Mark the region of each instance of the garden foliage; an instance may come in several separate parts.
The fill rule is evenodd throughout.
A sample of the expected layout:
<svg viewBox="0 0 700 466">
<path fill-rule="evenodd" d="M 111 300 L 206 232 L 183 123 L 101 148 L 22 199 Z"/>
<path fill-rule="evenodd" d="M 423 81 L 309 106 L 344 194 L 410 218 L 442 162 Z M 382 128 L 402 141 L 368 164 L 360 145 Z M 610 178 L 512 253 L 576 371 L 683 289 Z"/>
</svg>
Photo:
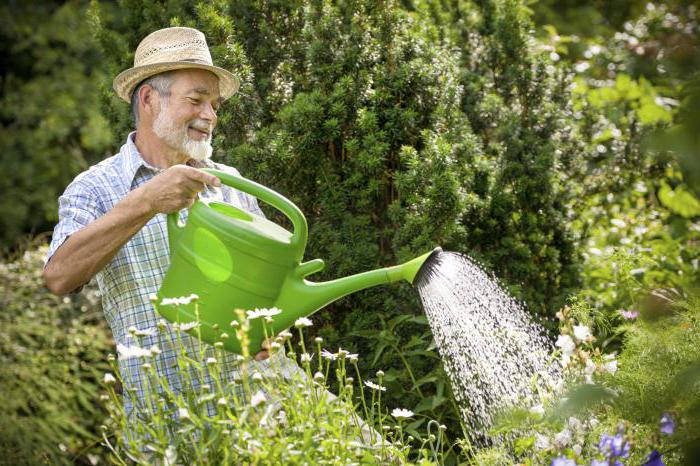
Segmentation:
<svg viewBox="0 0 700 466">
<path fill-rule="evenodd" d="M 556 342 L 565 367 L 566 380 L 569 387 L 565 395 L 553 393 L 544 394 L 541 403 L 529 409 L 519 408 L 505 416 L 497 431 L 513 437 L 512 447 L 504 453 L 501 449 L 486 449 L 478 453 L 474 459 L 479 465 L 483 459 L 500 452 L 509 460 L 528 464 L 610 464 L 613 460 L 625 464 L 645 464 L 656 453 L 665 465 L 696 464 L 700 453 L 700 340 L 700 307 L 697 295 L 686 298 L 657 294 L 658 299 L 648 303 L 639 311 L 622 311 L 618 317 L 625 322 L 614 327 L 623 335 L 621 345 L 613 353 L 606 347 L 606 338 L 593 338 L 593 334 L 607 334 L 597 327 L 605 324 L 605 320 L 583 299 L 572 299 L 570 304 L 560 312 L 561 334 Z M 633 287 L 639 293 L 634 277 L 629 277 L 629 282 L 621 288 Z M 629 267 L 623 267 L 624 274 L 629 274 Z"/>
<path fill-rule="evenodd" d="M 230 334 L 244 342 L 253 319 L 264 319 L 265 332 L 271 331 L 271 324 L 279 310 L 273 308 L 244 312 L 240 310 L 238 318 L 214 345 L 215 351 L 188 357 L 188 345 L 180 335 L 186 329 L 199 339 L 199 325 L 197 321 L 182 324 L 160 321 L 156 332 L 172 327 L 170 344 L 179 354 L 176 372 L 179 381 L 176 387 L 160 374 L 153 359 L 160 349 L 152 346 L 150 350 L 139 346 L 139 329 L 132 329 L 133 343 L 127 348 L 119 348 L 120 358 L 139 358 L 145 395 L 136 402 L 134 411 L 126 415 L 121 397 L 112 389 L 120 377 L 107 373 L 104 380 L 111 396 L 108 405 L 111 416 L 109 423 L 114 438 L 104 437 L 115 462 L 182 464 L 344 464 L 351 462 L 366 464 L 443 464 L 445 426 L 429 421 L 426 435 L 416 438 L 405 433 L 405 423 L 416 414 L 403 408 L 394 408 L 388 416 L 383 395 L 386 391 L 381 371 L 377 375 L 377 382 L 363 381 L 357 365 L 359 356 L 342 349 L 332 352 L 322 348 L 322 338 L 316 338 L 313 344 L 305 342 L 301 329 L 313 325 L 309 318 L 299 318 L 295 324 L 298 340 L 293 342 L 291 332 L 285 331 L 271 342 L 271 356 L 263 370 L 244 353 L 236 363 L 237 376 L 232 380 L 221 371 L 232 369 L 220 365 L 219 360 L 224 358 L 223 341 Z M 338 397 L 327 391 L 327 383 L 333 379 L 338 386 Z M 285 358 L 285 352 L 298 366 Z M 366 391 L 369 401 L 362 396 Z"/>
<path fill-rule="evenodd" d="M 107 119 L 99 106 L 97 83 L 107 79 L 106 70 L 96 43 L 87 24 L 83 20 L 86 4 L 79 1 L 51 2 L 3 2 L 0 6 L 0 46 L 3 59 L 0 69 L 0 163 L 4 169 L 0 181 L 0 251 L 15 249 L 23 235 L 41 233 L 50 230 L 58 219 L 57 197 L 77 173 L 103 158 L 112 141 Z"/>
<path fill-rule="evenodd" d="M 447 38 L 435 39 L 432 24 L 416 8 L 402 9 L 392 2 L 213 2 L 192 7 L 185 2 L 169 1 L 166 8 L 123 0 L 119 20 L 111 21 L 108 8 L 92 10 L 103 49 L 114 70 L 130 67 L 131 53 L 147 31 L 170 25 L 196 26 L 208 36 L 216 62 L 240 72 L 243 82 L 242 92 L 221 108 L 215 155 L 238 167 L 243 174 L 290 197 L 305 213 L 311 227 L 307 258 L 322 257 L 329 266 L 319 279 L 328 279 L 400 262 L 438 246 L 471 254 L 502 277 L 514 293 L 542 314 L 553 313 L 577 280 L 575 247 L 566 222 L 573 180 L 581 145 L 575 139 L 566 75 L 530 47 L 529 21 L 517 2 L 486 2 L 456 7 L 452 14 L 466 17 Z M 387 380 L 395 383 L 394 397 L 411 400 L 410 408 L 457 420 L 441 368 L 428 356 L 432 342 L 424 320 L 397 318 L 421 313 L 415 294 L 408 286 L 364 291 L 334 304 L 323 312 L 321 333 L 339 345 L 374 354 L 371 367 L 394 367 Z M 126 132 L 127 106 L 111 97 L 108 102 L 113 126 Z M 396 344 L 382 341 L 388 330 Z M 413 369 L 413 380 L 406 376 L 409 364 Z"/>
<path fill-rule="evenodd" d="M 43 285 L 41 274 L 46 247 L 32 248 L 14 260 L 9 260 L 0 264 L 0 391 L 3 400 L 0 410 L 0 463 L 10 465 L 59 464 L 90 463 L 106 456 L 100 444 L 100 427 L 106 415 L 98 400 L 103 390 L 100 385 L 104 372 L 109 369 L 105 356 L 112 346 L 110 333 L 102 316 L 99 297 L 93 287 L 87 287 L 81 295 L 62 298 L 50 294 Z"/>
<path fill-rule="evenodd" d="M 49 229 L 56 216 L 56 198 L 74 174 L 121 145 L 131 128 L 128 106 L 111 92 L 111 77 L 131 66 L 137 43 L 154 29 L 174 25 L 195 26 L 206 34 L 216 63 L 240 74 L 242 90 L 220 108 L 214 158 L 238 167 L 244 175 L 289 196 L 305 212 L 311 229 L 306 258 L 323 257 L 328 267 L 317 279 L 329 279 L 403 261 L 438 246 L 471 255 L 490 269 L 537 315 L 551 318 L 572 294 L 568 310 L 596 336 L 584 349 L 599 358 L 616 353 L 619 373 L 595 379 L 602 387 L 618 391 L 617 401 L 590 408 L 599 424 L 580 433 L 582 453 L 573 446 L 536 449 L 538 437 L 511 418 L 512 444 L 483 451 L 471 461 L 501 465 L 529 455 L 545 462 L 556 455 L 601 459 L 600 435 L 617 436 L 621 424 L 628 442 L 646 447 L 631 454 L 641 461 L 653 446 L 673 462 L 681 457 L 664 451 L 686 448 L 679 436 L 660 438 L 657 423 L 662 409 L 686 423 L 677 430 L 689 439 L 697 439 L 697 408 L 689 397 L 698 389 L 692 371 L 698 355 L 688 345 L 697 335 L 697 313 L 700 169 L 698 162 L 698 10 L 682 0 L 659 5 L 633 0 L 618 2 L 521 2 L 514 0 L 372 2 L 305 0 L 119 1 L 115 3 L 93 0 L 25 6 L 14 3 L 0 7 L 5 65 L 1 72 L 0 150 L 5 171 L 0 213 L 2 247 L 14 249 L 21 234 Z M 13 284 L 3 298 L 3 359 L 3 391 L 13 394 L 3 421 L 21 426 L 2 448 L 7 458 L 59 461 L 82 450 L 95 438 L 100 353 L 108 348 L 104 328 L 90 306 L 83 312 L 40 289 L 39 260 L 31 254 L 1 266 Z M 310 336 L 323 335 L 330 347 L 343 346 L 363 355 L 358 366 L 363 377 L 383 368 L 388 404 L 412 409 L 417 415 L 404 429 L 416 433 L 433 417 L 447 424 L 450 446 L 460 433 L 456 408 L 415 293 L 407 285 L 372 289 L 345 298 L 319 314 Z M 525 415 L 541 425 L 540 435 L 562 433 L 570 421 Z M 52 347 L 66 359 L 41 366 L 33 358 L 52 358 Z M 42 392 L 47 374 L 65 390 Z M 669 392 L 676 380 L 687 384 L 689 393 Z M 646 341 L 654 341 L 659 354 L 646 352 Z M 658 366 L 666 368 L 665 378 L 655 377 Z M 72 318 L 89 326 L 68 327 Z M 54 400 L 69 408 L 56 412 Z M 654 319 L 655 308 L 668 314 Z M 278 212 L 265 211 L 281 223 Z M 639 312 L 639 322 L 625 318 Z M 553 333 L 556 324 L 543 320 Z"/>
</svg>

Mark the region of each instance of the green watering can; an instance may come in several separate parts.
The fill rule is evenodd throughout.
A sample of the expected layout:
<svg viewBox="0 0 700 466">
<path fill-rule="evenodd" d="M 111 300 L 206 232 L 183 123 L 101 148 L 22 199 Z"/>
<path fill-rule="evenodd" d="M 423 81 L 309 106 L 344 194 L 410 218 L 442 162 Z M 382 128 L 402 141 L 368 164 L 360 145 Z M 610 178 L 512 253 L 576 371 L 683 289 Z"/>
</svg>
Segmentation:
<svg viewBox="0 0 700 466">
<path fill-rule="evenodd" d="M 299 208 L 285 197 L 253 181 L 214 169 L 201 169 L 218 177 L 226 185 L 254 196 L 284 213 L 293 223 L 293 233 L 260 216 L 254 215 L 222 202 L 204 200 L 195 202 L 190 209 L 186 224 L 181 227 L 177 213 L 168 214 L 168 229 L 171 263 L 158 294 L 157 311 L 170 321 L 183 323 L 196 321 L 198 316 L 200 324 L 198 331 L 203 341 L 212 344 L 222 340 L 227 351 L 242 354 L 243 348 L 230 322 L 240 319 L 235 309 L 248 310 L 276 307 L 281 310 L 272 323 L 272 336 L 292 326 L 297 318 L 308 316 L 339 298 L 362 289 L 403 279 L 411 283 L 424 262 L 435 250 L 401 265 L 370 271 L 339 279 L 320 283 L 307 281 L 306 277 L 323 269 L 325 263 L 319 259 L 301 263 L 307 242 L 308 229 L 306 220 Z M 251 319 L 248 335 L 248 354 L 254 354 L 260 350 L 265 336 L 262 319 Z M 163 299 L 181 297 L 193 293 L 199 297 L 195 302 L 186 303 L 160 304 Z M 230 337 L 221 340 L 221 333 L 227 333 Z"/>
</svg>

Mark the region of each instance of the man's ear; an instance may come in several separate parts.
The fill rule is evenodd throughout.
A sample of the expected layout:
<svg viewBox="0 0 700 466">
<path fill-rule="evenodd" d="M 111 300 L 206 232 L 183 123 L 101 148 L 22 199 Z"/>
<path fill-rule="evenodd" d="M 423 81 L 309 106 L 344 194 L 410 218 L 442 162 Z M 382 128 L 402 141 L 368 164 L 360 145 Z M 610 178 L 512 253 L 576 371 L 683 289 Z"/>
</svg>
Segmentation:
<svg viewBox="0 0 700 466">
<path fill-rule="evenodd" d="M 158 92 L 149 85 L 145 85 L 140 87 L 138 94 L 139 108 L 141 114 L 147 114 L 152 117 L 156 115 L 158 112 L 160 104 Z"/>
</svg>

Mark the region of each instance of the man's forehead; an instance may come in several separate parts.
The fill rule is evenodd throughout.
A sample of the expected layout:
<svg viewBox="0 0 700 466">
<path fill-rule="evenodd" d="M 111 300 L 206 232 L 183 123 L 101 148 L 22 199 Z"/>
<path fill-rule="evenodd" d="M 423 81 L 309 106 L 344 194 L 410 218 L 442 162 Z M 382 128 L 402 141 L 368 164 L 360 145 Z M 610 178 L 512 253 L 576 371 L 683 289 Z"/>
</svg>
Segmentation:
<svg viewBox="0 0 700 466">
<path fill-rule="evenodd" d="M 219 97 L 219 80 L 217 76 L 209 71 L 193 69 L 194 70 L 179 70 L 176 75 L 174 85 L 181 91 L 185 93 L 195 93 L 207 96 Z"/>
</svg>

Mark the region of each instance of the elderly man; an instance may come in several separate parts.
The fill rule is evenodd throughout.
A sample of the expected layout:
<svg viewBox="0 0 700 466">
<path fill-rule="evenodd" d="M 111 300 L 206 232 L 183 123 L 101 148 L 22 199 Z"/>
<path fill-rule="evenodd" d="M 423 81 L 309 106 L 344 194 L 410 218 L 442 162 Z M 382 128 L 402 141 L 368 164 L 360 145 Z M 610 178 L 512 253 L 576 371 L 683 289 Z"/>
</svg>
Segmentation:
<svg viewBox="0 0 700 466">
<path fill-rule="evenodd" d="M 157 358 L 158 368 L 177 386 L 173 363 L 177 356 L 168 336 L 147 329 L 156 329 L 158 318 L 148 297 L 158 291 L 169 264 L 169 251 L 167 239 L 166 214 L 180 211 L 181 222 L 185 220 L 187 207 L 191 206 L 197 196 L 223 201 L 258 215 L 262 215 L 255 199 L 221 184 L 219 179 L 193 167 L 207 167 L 237 173 L 235 169 L 210 161 L 212 136 L 221 102 L 235 93 L 240 85 L 236 76 L 221 68 L 214 66 L 203 34 L 195 29 L 177 27 L 157 31 L 144 38 L 136 52 L 134 66 L 114 78 L 114 89 L 121 98 L 131 103 L 136 131 L 129 134 L 119 153 L 95 165 L 76 177 L 59 199 L 59 222 L 55 228 L 44 271 L 45 283 L 54 294 L 62 295 L 78 291 L 94 276 L 102 294 L 104 312 L 117 344 L 128 347 L 136 343 L 129 333 L 135 328 L 145 333 L 140 344 L 145 347 L 158 346 L 162 352 Z M 138 358 L 119 357 L 120 372 L 126 386 L 124 401 L 128 412 L 143 394 Z M 255 356 L 260 373 L 270 369 L 267 351 L 263 350 Z M 295 372 L 299 368 L 280 354 L 280 363 L 274 369 Z M 234 378 L 234 355 L 230 354 L 223 364 L 231 366 L 226 377 Z M 198 354 L 195 339 L 187 337 L 194 350 L 193 354 Z"/>
</svg>

